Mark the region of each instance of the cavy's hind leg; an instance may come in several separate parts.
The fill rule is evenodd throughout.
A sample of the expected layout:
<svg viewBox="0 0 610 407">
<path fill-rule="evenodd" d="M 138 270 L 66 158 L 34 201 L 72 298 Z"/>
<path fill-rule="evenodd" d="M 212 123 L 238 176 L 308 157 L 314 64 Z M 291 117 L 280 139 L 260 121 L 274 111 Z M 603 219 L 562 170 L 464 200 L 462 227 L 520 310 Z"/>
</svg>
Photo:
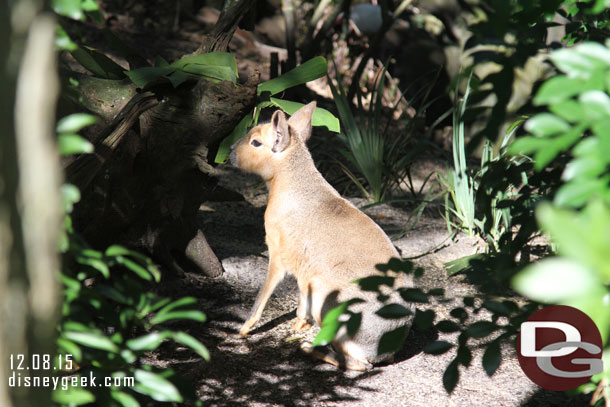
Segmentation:
<svg viewBox="0 0 610 407">
<path fill-rule="evenodd" d="M 329 347 L 323 347 L 315 348 L 309 343 L 306 342 L 301 345 L 302 350 L 316 359 L 321 360 L 334 366 L 356 371 L 366 371 L 372 368 L 374 366 L 367 361 L 358 360 L 347 354 L 340 352 L 336 352 Z"/>
</svg>

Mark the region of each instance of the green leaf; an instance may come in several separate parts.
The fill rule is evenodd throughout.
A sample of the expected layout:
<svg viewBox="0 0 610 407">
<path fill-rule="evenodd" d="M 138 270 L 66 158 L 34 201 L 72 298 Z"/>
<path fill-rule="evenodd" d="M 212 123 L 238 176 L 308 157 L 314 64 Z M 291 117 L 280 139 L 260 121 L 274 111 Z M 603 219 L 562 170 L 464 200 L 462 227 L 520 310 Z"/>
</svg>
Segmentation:
<svg viewBox="0 0 610 407">
<path fill-rule="evenodd" d="M 482 359 L 482 363 L 487 375 L 491 377 L 495 372 L 501 364 L 502 358 L 499 341 L 495 341 L 490 343 L 483 355 Z"/>
<path fill-rule="evenodd" d="M 60 352 L 58 353 L 65 355 L 72 355 L 74 360 L 78 362 L 82 361 L 82 351 L 78 345 L 71 341 L 60 336 L 56 341 Z"/>
<path fill-rule="evenodd" d="M 114 400 L 118 402 L 121 407 L 140 407 L 139 403 L 134 397 L 127 393 L 121 391 L 111 390 L 110 395 Z"/>
<path fill-rule="evenodd" d="M 580 94 L 579 101 L 583 108 L 585 113 L 586 119 L 592 121 L 598 120 L 602 118 L 610 116 L 610 98 L 604 91 L 594 90 Z"/>
<path fill-rule="evenodd" d="M 135 83 L 139 88 L 145 89 L 148 86 L 158 81 L 163 80 L 165 76 L 170 74 L 176 70 L 170 67 L 143 67 L 124 72 L 134 84 Z"/>
<path fill-rule="evenodd" d="M 229 156 L 230 150 L 232 145 L 247 134 L 248 128 L 252 123 L 252 114 L 246 114 L 235 127 L 229 136 L 224 139 L 221 143 L 215 158 L 215 163 L 224 163 Z"/>
<path fill-rule="evenodd" d="M 52 400 L 57 403 L 62 405 L 77 406 L 83 405 L 91 403 L 95 401 L 95 396 L 91 392 L 80 387 L 70 387 L 66 390 L 62 389 L 61 386 L 52 392 Z"/>
<path fill-rule="evenodd" d="M 591 292 L 600 283 L 596 276 L 584 265 L 576 261 L 565 258 L 548 258 L 537 262 L 529 266 L 517 275 L 513 280 L 513 286 L 516 291 L 525 296 L 536 301 L 544 303 L 556 303 L 564 301 L 577 297 L 584 296 Z"/>
<path fill-rule="evenodd" d="M 409 330 L 409 326 L 401 326 L 391 331 L 386 332 L 382 335 L 379 341 L 378 350 L 378 354 L 389 353 L 393 353 L 399 350 L 402 346 L 407 335 Z"/>
<path fill-rule="evenodd" d="M 431 343 L 425 346 L 424 350 L 424 353 L 429 354 L 438 355 L 443 354 L 450 350 L 454 345 L 448 342 L 440 340 Z"/>
<path fill-rule="evenodd" d="M 126 342 L 126 346 L 130 349 L 134 351 L 148 351 L 156 349 L 160 346 L 163 341 L 172 336 L 172 331 L 163 331 L 161 332 L 154 332 L 137 338 L 131 339 Z"/>
<path fill-rule="evenodd" d="M 170 303 L 162 308 L 162 309 L 158 311 L 157 315 L 163 314 L 168 312 L 176 308 L 181 307 L 185 305 L 190 305 L 197 304 L 197 299 L 193 297 L 184 297 Z"/>
<path fill-rule="evenodd" d="M 212 52 L 186 57 L 174 62 L 169 66 L 179 68 L 187 72 L 196 73 L 200 70 L 202 72 L 211 67 L 218 69 L 219 76 L 213 76 L 217 79 L 235 82 L 238 77 L 237 63 L 234 55 L 226 52 Z"/>
<path fill-rule="evenodd" d="M 106 278 L 110 278 L 110 270 L 107 264 L 103 260 L 87 257 L 81 255 L 76 257 L 76 261 L 80 264 L 89 266 L 98 271 Z"/>
<path fill-rule="evenodd" d="M 331 113 L 327 110 L 322 108 L 316 107 L 312 119 L 312 126 L 324 126 L 330 131 L 338 133 L 340 130 L 340 124 L 338 119 Z M 304 106 L 304 104 L 271 97 L 270 100 L 271 104 L 279 108 L 288 114 L 291 115 Z"/>
<path fill-rule="evenodd" d="M 574 49 L 562 48 L 551 53 L 550 57 L 554 64 L 562 71 L 572 77 L 587 79 L 598 69 L 603 69 L 604 63 L 601 61 L 588 55 L 577 52 L 578 46 Z"/>
<path fill-rule="evenodd" d="M 66 50 L 67 51 L 73 51 L 77 49 L 78 45 L 74 43 L 66 32 L 61 25 L 57 24 L 56 27 L 55 46 L 58 50 L 62 51 Z"/>
<path fill-rule="evenodd" d="M 88 126 L 95 124 L 97 121 L 97 117 L 93 115 L 84 113 L 75 113 L 64 117 L 59 120 L 56 127 L 56 131 L 59 133 L 77 133 L 82 129 Z"/>
<path fill-rule="evenodd" d="M 174 332 L 172 336 L 175 341 L 190 348 L 203 358 L 204 360 L 209 361 L 210 359 L 210 355 L 208 350 L 201 342 L 185 332 L 180 331 L 178 332 Z"/>
<path fill-rule="evenodd" d="M 71 184 L 63 184 L 60 188 L 60 193 L 65 213 L 71 213 L 73 209 L 73 205 L 78 202 L 79 202 L 81 197 L 79 189 L 75 186 Z"/>
<path fill-rule="evenodd" d="M 60 15 L 76 20 L 84 20 L 84 15 L 83 10 L 81 4 L 81 0 L 52 0 L 51 5 L 54 12 Z"/>
<path fill-rule="evenodd" d="M 80 47 L 71 52 L 71 53 L 78 62 L 84 67 L 95 75 L 101 78 L 116 80 L 123 79 L 125 75 L 124 69 L 102 53 L 86 48 Z"/>
<path fill-rule="evenodd" d="M 540 113 L 525 122 L 524 128 L 529 132 L 539 137 L 543 137 L 565 132 L 570 129 L 570 125 L 565 121 L 550 113 Z"/>
<path fill-rule="evenodd" d="M 560 117 L 572 123 L 581 122 L 585 119 L 586 115 L 583 106 L 579 103 L 573 100 L 566 100 L 559 103 L 551 105 L 549 108 L 551 112 Z"/>
<path fill-rule="evenodd" d="M 312 346 L 324 346 L 330 343 L 335 337 L 342 323 L 336 320 L 331 322 L 330 321 L 324 324 L 323 325 L 313 341 Z"/>
<path fill-rule="evenodd" d="M 549 79 L 542 84 L 538 92 L 533 100 L 533 104 L 538 106 L 543 105 L 552 105 L 566 100 L 582 92 L 584 82 L 580 79 L 568 77 L 563 75 L 559 75 Z"/>
<path fill-rule="evenodd" d="M 327 74 L 327 62 L 323 57 L 319 56 L 309 60 L 301 65 L 282 75 L 281 76 L 259 84 L 257 90 L 258 96 L 265 92 L 269 92 L 271 96 L 274 95 L 287 89 L 319 78 Z"/>
<path fill-rule="evenodd" d="M 398 319 L 413 315 L 413 312 L 407 308 L 399 304 L 394 303 L 388 304 L 379 309 L 376 314 L 386 319 Z"/>
<path fill-rule="evenodd" d="M 158 314 L 149 321 L 154 325 L 176 319 L 188 319 L 193 320 L 199 322 L 205 322 L 206 318 L 202 312 L 194 310 L 190 310 L 186 311 L 177 311 L 169 312 L 162 314 Z"/>
<path fill-rule="evenodd" d="M 62 334 L 64 338 L 85 346 L 92 348 L 106 351 L 116 353 L 119 351 L 118 347 L 108 338 L 100 333 L 92 332 L 75 332 L 71 331 L 69 332 L 65 332 Z"/>
<path fill-rule="evenodd" d="M 151 273 L 144 267 L 132 260 L 126 257 L 120 256 L 116 256 L 115 258 L 117 262 L 133 272 L 143 279 L 147 281 L 152 281 L 155 276 Z"/>
<path fill-rule="evenodd" d="M 456 386 L 459 380 L 459 376 L 458 363 L 454 359 L 447 367 L 443 375 L 443 385 L 445 389 L 448 393 L 452 393 Z"/>
<path fill-rule="evenodd" d="M 62 155 L 85 154 L 94 152 L 94 145 L 84 138 L 77 134 L 62 133 L 58 135 L 58 145 L 59 153 Z"/>
<path fill-rule="evenodd" d="M 150 397 L 154 400 L 164 402 L 182 402 L 183 398 L 177 388 L 169 381 L 158 374 L 139 369 L 136 369 L 134 373 L 135 383 L 133 390 Z"/>
<path fill-rule="evenodd" d="M 497 325 L 491 322 L 487 321 L 477 321 L 469 326 L 466 330 L 465 333 L 469 336 L 473 338 L 481 338 L 485 337 L 489 335 L 493 332 L 498 329 Z"/>
</svg>

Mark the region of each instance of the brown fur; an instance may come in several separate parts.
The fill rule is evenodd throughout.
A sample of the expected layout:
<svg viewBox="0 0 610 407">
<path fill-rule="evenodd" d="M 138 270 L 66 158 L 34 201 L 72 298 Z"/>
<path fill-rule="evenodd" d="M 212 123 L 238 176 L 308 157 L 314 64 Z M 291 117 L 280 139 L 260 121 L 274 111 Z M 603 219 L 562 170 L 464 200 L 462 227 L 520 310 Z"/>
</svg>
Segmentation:
<svg viewBox="0 0 610 407">
<path fill-rule="evenodd" d="M 381 306 L 373 294 L 360 291 L 354 280 L 379 273 L 374 266 L 378 264 L 387 263 L 391 258 L 399 256 L 391 242 L 380 227 L 332 188 L 317 170 L 305 143 L 311 135 L 311 118 L 316 106 L 314 102 L 298 110 L 288 121 L 282 111 L 275 112 L 270 123 L 257 126 L 233 146 L 231 161 L 242 170 L 260 175 L 269 187 L 269 199 L 265 215 L 266 242 L 269 249 L 269 272 L 256 300 L 249 317 L 240 330 L 240 335 L 245 336 L 258 321 L 266 303 L 275 288 L 287 272 L 295 275 L 299 288 L 299 299 L 295 329 L 307 329 L 311 317 L 319 326 L 325 313 L 343 301 L 357 296 L 366 300 L 350 308 L 363 314 L 360 329 L 354 337 L 349 337 L 345 329 L 340 330 L 332 345 L 341 353 L 336 358 L 326 355 L 324 360 L 340 360 L 348 369 L 365 370 L 374 363 L 391 359 L 392 354 L 378 354 L 377 349 L 381 335 L 402 325 L 409 325 L 412 318 L 397 319 L 384 319 L 374 314 Z M 412 286 L 410 278 L 402 274 L 396 277 L 400 286 Z"/>
</svg>

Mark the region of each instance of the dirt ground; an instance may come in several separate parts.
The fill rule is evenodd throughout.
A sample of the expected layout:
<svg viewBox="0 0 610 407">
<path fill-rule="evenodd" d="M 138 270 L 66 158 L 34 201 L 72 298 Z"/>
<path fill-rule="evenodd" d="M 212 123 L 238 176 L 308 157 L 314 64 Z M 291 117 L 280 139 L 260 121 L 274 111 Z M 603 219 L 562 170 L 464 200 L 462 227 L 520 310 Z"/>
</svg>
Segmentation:
<svg viewBox="0 0 610 407">
<path fill-rule="evenodd" d="M 264 239 L 263 216 L 267 197 L 266 190 L 259 178 L 243 174 L 229 166 L 219 166 L 216 171 L 221 185 L 242 194 L 246 201 L 208 202 L 201 208 L 200 225 L 226 270 L 223 276 L 212 280 L 193 274 L 165 283 L 164 293 L 179 296 L 190 295 L 199 299 L 201 307 L 210 321 L 198 328 L 186 324 L 183 328 L 206 344 L 211 353 L 211 361 L 206 364 L 186 351 L 165 359 L 160 355 L 159 364 L 175 369 L 198 386 L 197 393 L 206 406 L 528 406 L 588 406 L 587 397 L 569 398 L 562 393 L 543 390 L 532 383 L 522 372 L 513 348 L 502 349 L 504 358 L 500 367 L 492 377 L 487 376 L 481 365 L 482 349 L 474 349 L 472 366 L 468 369 L 461 368 L 460 383 L 451 395 L 446 394 L 442 384 L 443 371 L 455 354 L 451 351 L 441 356 L 428 355 L 421 352 L 425 345 L 439 338 L 454 342 L 456 335 L 413 329 L 394 363 L 377 367 L 365 373 L 344 371 L 311 359 L 300 350 L 300 341 L 314 339 L 316 328 L 304 334 L 293 331 L 291 325 L 296 309 L 297 288 L 295 280 L 289 277 L 281 283 L 269 302 L 261 320 L 247 340 L 233 337 L 246 317 L 258 290 L 264 281 L 268 259 Z M 457 300 L 435 306 L 437 316 L 446 315 L 463 295 L 476 295 L 476 289 L 461 276 L 448 277 L 442 263 L 473 253 L 475 241 L 462 236 L 451 242 L 443 218 L 427 212 L 412 231 L 394 241 L 404 257 L 413 257 L 437 248 L 434 252 L 414 260 L 426 271 L 416 284 L 423 288 L 444 287 L 447 297 Z M 410 211 L 384 205 L 365 211 L 391 236 L 398 236 L 404 229 Z M 351 199 L 357 205 L 363 205 L 363 200 Z"/>
</svg>

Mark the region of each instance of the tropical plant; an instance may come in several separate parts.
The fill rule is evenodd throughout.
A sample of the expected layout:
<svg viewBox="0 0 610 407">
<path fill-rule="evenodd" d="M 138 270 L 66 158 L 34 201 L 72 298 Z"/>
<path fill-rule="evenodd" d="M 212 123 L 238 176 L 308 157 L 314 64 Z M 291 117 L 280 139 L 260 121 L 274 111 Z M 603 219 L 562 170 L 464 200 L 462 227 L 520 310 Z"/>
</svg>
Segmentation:
<svg viewBox="0 0 610 407">
<path fill-rule="evenodd" d="M 63 269 L 60 277 L 63 287 L 62 317 L 58 329 L 58 353 L 56 366 L 65 366 L 70 385 L 58 387 L 53 394 L 53 400 L 59 405 L 137 406 L 149 398 L 158 401 L 182 402 L 186 400 L 196 401 L 194 390 L 170 369 L 157 369 L 142 363 L 141 358 L 145 353 L 156 349 L 167 340 L 186 346 L 203 358 L 209 361 L 209 352 L 203 344 L 184 331 L 170 328 L 172 323 L 179 320 L 192 320 L 200 323 L 205 321 L 205 315 L 194 307 L 197 302 L 195 298 L 187 297 L 172 301 L 149 292 L 146 285 L 160 282 L 161 273 L 150 259 L 138 253 L 117 245 L 110 246 L 104 251 L 92 249 L 73 231 L 70 213 L 80 198 L 80 191 L 74 185 L 64 184 L 61 190 L 65 209 L 64 232 L 60 240 L 60 249 L 63 254 Z M 57 126 L 59 151 L 65 155 L 92 153 L 93 146 L 77 134 L 80 130 L 96 121 L 95 117 L 87 114 L 73 114 L 60 120 Z M 72 384 L 87 376 L 98 379 L 98 386 L 83 387 Z M 107 378 L 112 378 L 112 386 L 101 385 Z"/>
<path fill-rule="evenodd" d="M 531 134 L 517 139 L 509 150 L 516 154 L 527 154 L 533 156 L 536 171 L 543 172 L 561 162 L 561 178 L 563 182 L 551 201 L 536 207 L 536 218 L 541 229 L 549 235 L 556 249 L 555 256 L 548 257 L 532 264 L 515 277 L 514 286 L 517 291 L 534 300 L 546 303 L 571 305 L 588 314 L 599 328 L 605 348 L 604 355 L 604 372 L 592 379 L 600 388 L 597 403 L 610 400 L 607 384 L 610 379 L 610 364 L 608 342 L 610 334 L 610 270 L 607 263 L 607 249 L 610 244 L 610 131 L 610 85 L 607 80 L 610 70 L 610 42 L 605 45 L 586 42 L 571 48 L 554 51 L 549 57 L 561 73 L 547 80 L 540 88 L 532 102 L 544 109 L 528 120 L 524 128 Z M 581 390 L 590 391 L 596 386 L 586 385 Z"/>
<path fill-rule="evenodd" d="M 370 201 L 377 203 L 383 201 L 389 192 L 400 187 L 405 182 L 414 196 L 422 192 L 428 178 L 419 189 L 414 188 L 411 176 L 411 165 L 425 147 L 424 141 L 415 142 L 415 124 L 424 112 L 428 102 L 429 91 L 415 96 L 414 99 L 420 98 L 416 116 L 408 120 L 403 130 L 394 135 L 389 129 L 391 118 L 384 122 L 382 118 L 383 110 L 383 97 L 386 70 L 385 66 L 377 71 L 368 109 L 363 108 L 363 96 L 358 87 L 357 97 L 358 105 L 357 115 L 353 113 L 339 73 L 336 68 L 338 85 L 336 87 L 329 76 L 328 81 L 344 130 L 338 136 L 345 148 L 339 149 L 340 153 L 356 171 L 352 171 L 348 166 L 341 164 L 342 169 L 350 179 Z M 397 103 L 389 108 L 392 113 L 397 107 Z"/>
</svg>

